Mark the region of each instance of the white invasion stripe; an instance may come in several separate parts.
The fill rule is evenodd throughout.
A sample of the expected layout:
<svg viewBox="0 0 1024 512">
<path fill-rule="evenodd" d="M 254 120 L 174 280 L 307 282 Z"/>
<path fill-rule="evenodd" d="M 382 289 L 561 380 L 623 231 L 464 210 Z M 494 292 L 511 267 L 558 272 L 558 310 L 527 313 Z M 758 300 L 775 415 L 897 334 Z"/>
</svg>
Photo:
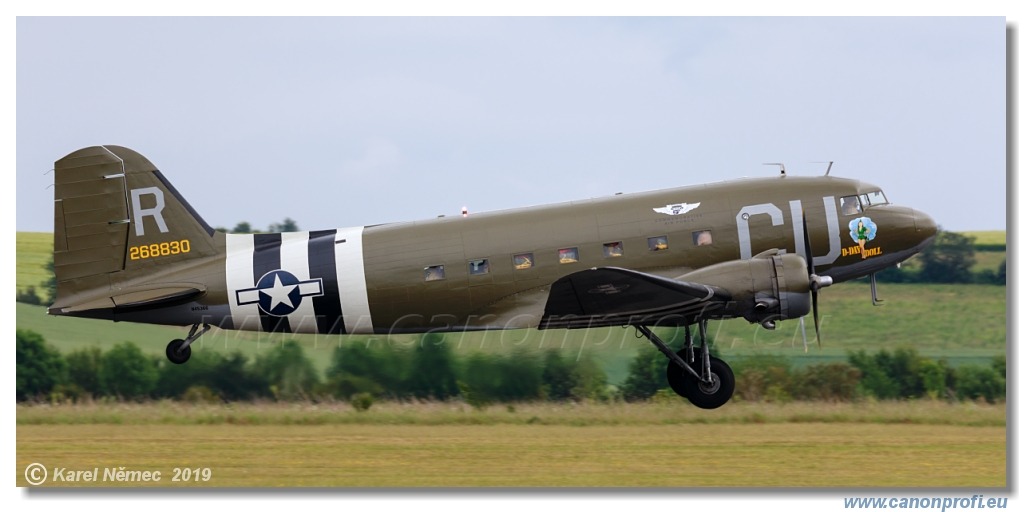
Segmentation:
<svg viewBox="0 0 1024 512">
<path fill-rule="evenodd" d="M 245 234 L 227 234 L 226 239 L 226 246 L 227 250 L 225 272 L 228 295 L 227 299 L 234 328 L 240 330 L 260 331 L 261 327 L 259 306 L 255 301 L 242 305 L 238 304 L 237 291 L 254 288 L 253 263 L 254 241 L 253 235 Z"/>
<path fill-rule="evenodd" d="M 282 240 L 280 251 L 281 257 L 281 268 L 291 273 L 301 282 L 310 280 L 308 251 L 309 239 L 309 232 L 286 232 L 281 234 Z M 291 333 L 317 333 L 317 325 L 312 296 L 301 297 L 297 309 L 287 316 Z M 303 294 L 301 286 L 299 292 Z"/>
<path fill-rule="evenodd" d="M 351 334 L 369 334 L 373 333 L 373 328 L 368 299 L 362 244 L 363 227 L 337 229 L 335 248 L 337 280 L 346 333 Z"/>
</svg>

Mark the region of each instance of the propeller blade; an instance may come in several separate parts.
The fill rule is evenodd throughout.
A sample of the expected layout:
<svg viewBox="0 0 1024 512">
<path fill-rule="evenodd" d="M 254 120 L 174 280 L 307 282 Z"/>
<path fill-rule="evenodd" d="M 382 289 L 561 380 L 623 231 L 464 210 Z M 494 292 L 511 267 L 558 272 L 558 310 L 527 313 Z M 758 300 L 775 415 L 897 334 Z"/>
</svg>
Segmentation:
<svg viewBox="0 0 1024 512">
<path fill-rule="evenodd" d="M 803 255 L 807 261 L 808 275 L 810 276 L 815 274 L 813 259 L 813 254 L 811 248 L 809 232 L 807 225 L 806 217 L 802 209 L 801 212 L 801 217 L 803 230 L 804 246 L 805 254 Z"/>
<path fill-rule="evenodd" d="M 813 260 L 813 255 L 805 213 L 801 209 L 801 218 L 803 230 L 804 246 L 805 252 L 804 256 L 807 263 L 808 276 L 810 280 L 810 284 L 812 300 L 812 309 L 814 317 L 815 333 L 819 349 L 821 348 L 821 341 L 818 302 L 818 290 L 822 285 L 826 286 L 831 283 L 831 279 L 827 277 L 823 278 L 828 280 L 827 284 L 823 283 L 821 278 L 815 275 L 815 270 Z M 806 339 L 805 341 L 805 352 L 806 350 Z"/>
</svg>

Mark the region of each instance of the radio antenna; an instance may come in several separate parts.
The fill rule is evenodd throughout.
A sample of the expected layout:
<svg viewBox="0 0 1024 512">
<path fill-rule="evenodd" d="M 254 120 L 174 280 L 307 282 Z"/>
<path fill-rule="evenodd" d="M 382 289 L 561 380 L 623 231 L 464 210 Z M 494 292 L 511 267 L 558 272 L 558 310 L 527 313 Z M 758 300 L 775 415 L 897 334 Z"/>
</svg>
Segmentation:
<svg viewBox="0 0 1024 512">
<path fill-rule="evenodd" d="M 830 171 L 834 161 L 828 161 L 828 166 L 825 173 L 825 176 L 829 176 Z M 811 162 L 814 163 L 827 163 L 823 161 L 814 161 L 816 162 Z"/>
<path fill-rule="evenodd" d="M 779 166 L 782 178 L 786 176 L 786 171 L 785 167 L 783 163 L 763 163 L 763 165 L 772 165 Z"/>
</svg>

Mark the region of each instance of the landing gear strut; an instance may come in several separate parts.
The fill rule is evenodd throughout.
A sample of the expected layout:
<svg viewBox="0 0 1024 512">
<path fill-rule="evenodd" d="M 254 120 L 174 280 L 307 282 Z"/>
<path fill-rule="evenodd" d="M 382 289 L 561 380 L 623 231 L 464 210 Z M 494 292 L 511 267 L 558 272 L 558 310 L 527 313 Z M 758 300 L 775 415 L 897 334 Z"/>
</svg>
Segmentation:
<svg viewBox="0 0 1024 512">
<path fill-rule="evenodd" d="M 194 324 L 185 340 L 177 339 L 173 340 L 167 345 L 166 352 L 167 357 L 173 364 L 183 364 L 189 360 L 191 353 L 190 345 L 201 336 L 210 330 L 209 324 L 203 324 L 203 330 L 199 331 L 200 324 Z"/>
<path fill-rule="evenodd" d="M 669 360 L 666 373 L 670 387 L 679 395 L 688 399 L 692 404 L 704 409 L 713 409 L 724 405 L 732 396 L 735 385 L 734 375 L 730 367 L 723 361 L 710 355 L 706 340 L 707 320 L 702 318 L 698 323 L 701 339 L 699 353 L 695 352 L 689 326 L 685 327 L 685 347 L 677 353 L 673 351 L 647 327 L 642 325 L 634 325 L 638 332 L 654 344 Z"/>
</svg>

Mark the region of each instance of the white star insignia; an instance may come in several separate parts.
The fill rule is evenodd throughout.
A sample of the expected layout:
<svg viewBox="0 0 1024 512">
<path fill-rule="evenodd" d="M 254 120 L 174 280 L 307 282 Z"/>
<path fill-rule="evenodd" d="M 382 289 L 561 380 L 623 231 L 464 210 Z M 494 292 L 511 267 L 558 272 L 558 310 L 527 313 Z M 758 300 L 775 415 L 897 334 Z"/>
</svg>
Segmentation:
<svg viewBox="0 0 1024 512">
<path fill-rule="evenodd" d="M 275 279 L 273 287 L 269 288 L 261 289 L 260 292 L 265 294 L 272 299 L 271 300 L 269 310 L 273 311 L 278 305 L 283 303 L 288 305 L 289 308 L 294 308 L 294 305 L 288 295 L 299 285 L 283 285 L 280 279 L 280 275 L 275 275 Z"/>
</svg>

